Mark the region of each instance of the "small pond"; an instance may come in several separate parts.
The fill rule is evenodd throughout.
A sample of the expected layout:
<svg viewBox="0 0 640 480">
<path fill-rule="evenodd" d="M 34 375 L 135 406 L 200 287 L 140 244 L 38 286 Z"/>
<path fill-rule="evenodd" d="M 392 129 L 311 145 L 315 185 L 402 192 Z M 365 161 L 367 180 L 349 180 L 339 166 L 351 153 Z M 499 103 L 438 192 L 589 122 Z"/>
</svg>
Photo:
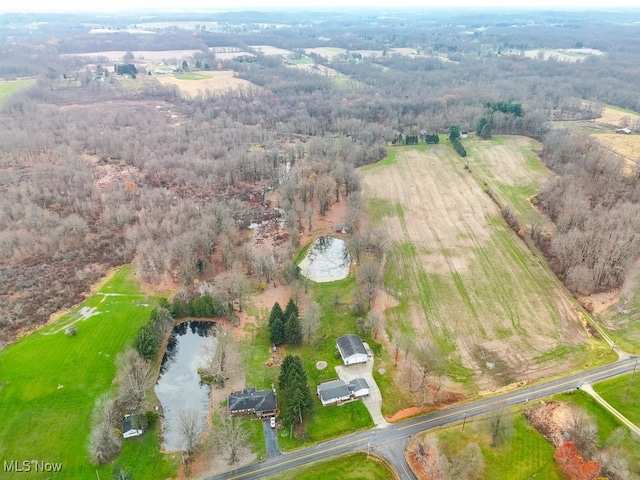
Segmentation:
<svg viewBox="0 0 640 480">
<path fill-rule="evenodd" d="M 191 409 L 201 413 L 204 419 L 208 411 L 210 387 L 200 383 L 200 378 L 197 371 L 199 366 L 205 363 L 204 359 L 211 348 L 212 338 L 216 330 L 213 323 L 198 321 L 190 321 L 175 326 L 168 341 L 166 352 L 163 358 L 157 383 L 155 387 L 155 392 L 162 406 L 164 415 L 163 428 L 164 448 L 168 451 L 176 451 L 181 450 L 183 441 L 179 430 L 179 415 L 182 410 Z"/>
<path fill-rule="evenodd" d="M 351 262 L 349 253 L 343 240 L 328 236 L 324 236 L 318 238 L 310 248 L 306 256 L 299 264 L 301 274 L 313 281 L 321 283 L 343 279 L 348 277 Z"/>
</svg>

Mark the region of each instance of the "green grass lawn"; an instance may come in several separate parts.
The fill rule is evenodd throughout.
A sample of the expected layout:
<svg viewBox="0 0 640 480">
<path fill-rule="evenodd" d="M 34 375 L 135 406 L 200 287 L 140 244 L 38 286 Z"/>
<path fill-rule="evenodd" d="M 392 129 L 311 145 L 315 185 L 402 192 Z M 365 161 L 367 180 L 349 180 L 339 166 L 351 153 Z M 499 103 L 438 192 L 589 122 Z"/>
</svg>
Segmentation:
<svg viewBox="0 0 640 480">
<path fill-rule="evenodd" d="M 442 451 L 450 457 L 468 444 L 475 442 L 480 446 L 485 462 L 485 471 L 482 478 L 500 480 L 530 479 L 535 478 L 550 480 L 561 480 L 565 478 L 559 470 L 553 459 L 554 447 L 533 427 L 525 420 L 520 408 L 513 412 L 513 431 L 504 443 L 495 447 L 490 447 L 490 440 L 488 420 L 483 419 L 468 421 L 463 432 L 460 424 L 441 431 L 437 433 Z"/>
<path fill-rule="evenodd" d="M 186 80 L 200 80 L 209 79 L 212 77 L 201 73 L 193 72 L 190 72 L 186 73 L 176 74 L 175 77 L 179 79 Z"/>
<path fill-rule="evenodd" d="M 636 354 L 640 354 L 640 289 L 636 286 L 625 298 L 621 298 L 619 304 L 614 305 L 598 316 L 607 329 L 607 332 L 619 347 L 625 351 L 631 353 Z M 639 285 L 636 279 L 634 285 Z"/>
<path fill-rule="evenodd" d="M 580 391 L 575 391 L 570 393 L 560 394 L 553 397 L 557 401 L 572 403 L 581 407 L 585 410 L 595 419 L 598 429 L 598 439 L 597 446 L 601 448 L 615 430 L 623 425 L 591 396 L 584 392 Z"/>
<path fill-rule="evenodd" d="M 28 86 L 29 86 L 36 81 L 32 79 L 23 79 L 25 80 L 0 81 L 0 106 L 5 98 L 13 94 L 17 91 Z"/>
<path fill-rule="evenodd" d="M 315 394 L 317 383 L 338 378 L 334 367 L 342 364 L 335 343 L 337 337 L 347 333 L 355 333 L 355 316 L 351 311 L 351 298 L 355 290 L 355 278 L 352 276 L 346 279 L 334 282 L 324 283 L 309 282 L 308 288 L 311 295 L 322 307 L 321 325 L 318 332 L 318 339 L 311 345 L 305 344 L 298 346 L 284 345 L 279 353 L 296 355 L 301 358 L 307 375 L 310 390 L 314 398 L 314 413 L 304 422 L 308 437 L 289 440 L 289 431 L 285 432 L 285 437 L 279 436 L 280 446 L 283 450 L 290 450 L 373 426 L 373 422 L 366 408 L 360 401 L 350 402 L 340 406 L 323 407 Z M 247 334 L 241 346 L 246 375 L 245 385 L 260 388 L 271 388 L 272 384 L 276 385 L 280 371 L 279 366 L 268 366 L 267 362 L 271 356 L 267 325 L 269 310 L 264 308 L 261 312 L 250 306 L 247 313 L 255 317 L 257 325 L 247 325 Z M 328 367 L 320 371 L 316 368 L 317 361 L 327 361 Z M 286 428 L 278 432 L 283 433 Z"/>
<path fill-rule="evenodd" d="M 98 292 L 71 312 L 46 327 L 31 334 L 0 352 L 0 382 L 5 382 L 0 394 L 0 459 L 41 459 L 46 461 L 63 463 L 63 477 L 73 479 L 95 478 L 97 471 L 104 478 L 110 478 L 111 465 L 96 469 L 89 461 L 87 443 L 91 425 L 91 414 L 96 398 L 114 388 L 113 381 L 116 372 L 115 357 L 129 344 L 139 328 L 147 321 L 154 301 L 142 294 L 132 277 L 130 267 L 123 267 Z M 174 471 L 175 465 L 170 457 L 158 455 L 157 435 L 149 431 L 141 439 L 124 441 L 123 454 L 117 463 L 130 468 L 137 476 L 139 468 L 148 472 L 151 467 L 160 472 Z M 76 320 L 77 336 L 65 335 L 64 328 Z M 153 466 L 140 462 L 139 458 L 156 459 Z M 45 478 L 46 475 L 31 474 L 28 478 Z M 142 474 L 136 478 L 154 478 Z"/>
<path fill-rule="evenodd" d="M 631 435 L 629 429 L 621 424 L 612 414 L 585 392 L 579 391 L 557 395 L 553 397 L 554 400 L 572 403 L 581 407 L 595 420 L 597 427 L 597 448 L 617 447 L 621 448 L 628 462 L 630 471 L 634 476 L 629 478 L 640 478 L 640 439 Z M 625 395 L 626 385 L 624 381 L 629 378 L 621 377 L 613 380 L 603 382 L 593 387 L 608 401 L 621 394 Z M 602 393 L 606 393 L 611 388 L 616 393 L 607 399 Z M 623 408 L 624 413 L 629 413 L 633 406 Z M 635 406 L 637 419 L 637 395 Z M 616 386 L 616 381 L 622 382 Z"/>
<path fill-rule="evenodd" d="M 368 458 L 365 453 L 354 453 L 326 461 L 319 462 L 280 473 L 266 478 L 269 480 L 322 480 L 331 479 L 354 480 L 383 480 L 396 478 L 396 476 L 386 463 L 372 456 Z"/>
<path fill-rule="evenodd" d="M 640 426 L 640 406 L 639 402 L 640 394 L 640 365 L 635 375 L 629 374 L 601 382 L 593 386 L 594 390 L 605 400 L 629 420 L 637 426 Z"/>
</svg>

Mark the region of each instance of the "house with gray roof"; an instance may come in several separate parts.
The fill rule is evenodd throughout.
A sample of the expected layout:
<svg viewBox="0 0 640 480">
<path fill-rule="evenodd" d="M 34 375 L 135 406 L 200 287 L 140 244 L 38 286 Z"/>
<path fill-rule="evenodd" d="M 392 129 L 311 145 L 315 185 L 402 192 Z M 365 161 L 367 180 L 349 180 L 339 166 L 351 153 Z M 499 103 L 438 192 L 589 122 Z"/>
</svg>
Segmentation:
<svg viewBox="0 0 640 480">
<path fill-rule="evenodd" d="M 345 365 L 348 365 L 360 363 L 366 363 L 368 358 L 368 353 L 362 341 L 358 335 L 352 334 L 347 334 L 338 338 L 336 342 L 337 343 L 337 347 Z"/>
<path fill-rule="evenodd" d="M 277 398 L 275 390 L 258 390 L 254 387 L 247 387 L 241 392 L 235 392 L 229 395 L 228 400 L 228 413 L 232 415 L 247 414 L 254 414 L 260 418 L 268 417 L 277 415 Z"/>
<path fill-rule="evenodd" d="M 364 378 L 356 378 L 347 383 L 341 380 L 333 380 L 322 383 L 317 386 L 317 394 L 323 406 L 333 404 L 337 404 L 366 395 L 370 394 L 369 386 Z"/>
<path fill-rule="evenodd" d="M 123 421 L 122 434 L 123 438 L 129 438 L 142 435 L 144 431 L 137 423 L 134 418 L 133 414 L 125 414 Z"/>
</svg>

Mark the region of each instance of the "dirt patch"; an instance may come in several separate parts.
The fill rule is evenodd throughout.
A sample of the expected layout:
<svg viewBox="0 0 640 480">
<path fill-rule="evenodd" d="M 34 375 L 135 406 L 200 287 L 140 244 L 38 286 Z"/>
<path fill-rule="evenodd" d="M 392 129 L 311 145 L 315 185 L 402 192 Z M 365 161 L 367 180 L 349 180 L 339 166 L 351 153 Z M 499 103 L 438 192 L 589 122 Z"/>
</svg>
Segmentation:
<svg viewBox="0 0 640 480">
<path fill-rule="evenodd" d="M 319 361 L 317 362 L 316 363 L 316 369 L 319 370 L 324 370 L 328 365 L 326 361 Z"/>
<path fill-rule="evenodd" d="M 425 413 L 430 410 L 426 407 L 410 407 L 401 410 L 397 412 L 393 415 L 389 417 L 384 418 L 389 422 L 397 422 L 409 418 L 414 417 L 423 413 Z"/>
<path fill-rule="evenodd" d="M 581 304 L 591 313 L 597 315 L 608 309 L 619 301 L 620 295 L 620 289 L 616 289 L 611 291 L 592 294 L 588 296 L 581 296 L 577 297 Z"/>
</svg>

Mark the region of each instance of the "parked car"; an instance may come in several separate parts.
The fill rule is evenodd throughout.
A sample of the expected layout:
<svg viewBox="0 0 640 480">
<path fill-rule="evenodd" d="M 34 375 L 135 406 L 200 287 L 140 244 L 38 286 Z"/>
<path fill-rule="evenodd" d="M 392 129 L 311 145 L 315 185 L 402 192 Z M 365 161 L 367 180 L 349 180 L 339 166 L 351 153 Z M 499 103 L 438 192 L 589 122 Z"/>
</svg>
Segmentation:
<svg viewBox="0 0 640 480">
<path fill-rule="evenodd" d="M 276 424 L 275 417 L 271 417 L 270 420 L 270 426 L 271 428 L 275 428 Z"/>
</svg>

